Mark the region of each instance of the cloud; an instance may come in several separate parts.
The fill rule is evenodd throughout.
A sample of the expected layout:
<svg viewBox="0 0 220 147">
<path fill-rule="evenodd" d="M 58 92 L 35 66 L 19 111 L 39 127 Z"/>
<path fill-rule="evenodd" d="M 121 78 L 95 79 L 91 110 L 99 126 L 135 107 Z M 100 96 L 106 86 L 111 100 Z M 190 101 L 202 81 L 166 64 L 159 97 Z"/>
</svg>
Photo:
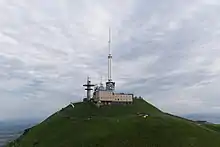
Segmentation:
<svg viewBox="0 0 220 147">
<path fill-rule="evenodd" d="M 113 69 L 113 77 L 116 82 L 118 91 L 132 92 L 143 97 L 163 110 L 176 114 L 184 114 L 200 112 L 216 112 L 219 107 L 218 92 L 220 70 L 218 65 L 220 52 L 219 45 L 219 32 L 220 20 L 217 16 L 220 6 L 220 2 L 213 0 L 193 0 L 189 1 L 175 0 L 169 0 L 165 2 L 148 0 L 144 1 L 127 0 L 126 2 L 99 0 L 91 1 L 87 0 L 75 1 L 67 0 L 63 1 L 55 0 L 33 0 L 11 1 L 1 0 L 0 5 L 0 81 L 0 120 L 35 117 L 36 118 L 44 118 L 68 104 L 69 102 L 81 100 L 85 94 L 82 86 L 89 74 L 95 84 L 100 82 L 100 76 L 107 76 L 108 26 L 112 27 L 112 47 L 114 60 Z"/>
</svg>

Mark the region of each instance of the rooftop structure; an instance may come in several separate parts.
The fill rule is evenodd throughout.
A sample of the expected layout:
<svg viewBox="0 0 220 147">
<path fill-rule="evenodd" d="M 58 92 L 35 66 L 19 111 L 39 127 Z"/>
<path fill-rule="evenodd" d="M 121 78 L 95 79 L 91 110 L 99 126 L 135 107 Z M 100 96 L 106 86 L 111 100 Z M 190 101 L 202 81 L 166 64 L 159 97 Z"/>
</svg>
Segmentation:
<svg viewBox="0 0 220 147">
<path fill-rule="evenodd" d="M 112 77 L 112 59 L 113 57 L 111 51 L 111 29 L 109 29 L 109 37 L 108 46 L 109 50 L 108 59 L 108 81 L 106 83 L 106 90 L 109 91 L 114 91 L 115 89 L 115 82 L 113 82 Z"/>
<path fill-rule="evenodd" d="M 95 85 L 91 83 L 91 81 L 89 77 L 87 79 L 87 83 L 82 86 L 86 87 L 85 90 L 87 91 L 87 95 L 86 99 L 89 100 L 92 98 L 92 94 L 93 88 Z"/>
</svg>

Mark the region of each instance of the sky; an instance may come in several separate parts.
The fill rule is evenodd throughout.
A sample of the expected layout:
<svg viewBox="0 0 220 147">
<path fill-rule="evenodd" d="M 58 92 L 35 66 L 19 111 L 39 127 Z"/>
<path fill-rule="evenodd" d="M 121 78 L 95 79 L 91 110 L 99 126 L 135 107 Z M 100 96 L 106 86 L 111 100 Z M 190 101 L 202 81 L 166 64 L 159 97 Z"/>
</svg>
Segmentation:
<svg viewBox="0 0 220 147">
<path fill-rule="evenodd" d="M 220 1 L 216 0 L 128 0 L 122 1 L 112 0 L 17 0 L 0 0 L 0 120 L 28 119 L 37 118 L 45 118 L 72 102 L 80 101 L 86 96 L 82 85 L 86 82 L 87 76 L 91 77 L 93 83 L 99 83 L 102 75 L 103 80 L 107 80 L 108 30 L 111 26 L 112 38 L 113 68 L 113 79 L 116 83 L 117 91 L 133 93 L 138 96 L 142 96 L 147 101 L 166 112 L 178 115 L 184 115 L 194 113 L 220 113 L 220 94 L 219 90 L 220 82 L 220 16 Z"/>
</svg>

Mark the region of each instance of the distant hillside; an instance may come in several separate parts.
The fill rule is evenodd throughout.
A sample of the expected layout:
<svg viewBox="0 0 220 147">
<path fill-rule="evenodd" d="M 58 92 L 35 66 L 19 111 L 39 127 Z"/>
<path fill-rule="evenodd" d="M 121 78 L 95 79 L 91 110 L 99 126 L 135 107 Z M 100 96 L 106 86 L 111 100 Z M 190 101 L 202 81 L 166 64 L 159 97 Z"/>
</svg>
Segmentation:
<svg viewBox="0 0 220 147">
<path fill-rule="evenodd" d="M 190 114 L 183 116 L 183 117 L 197 121 L 199 120 L 204 121 L 215 123 L 220 123 L 220 114 L 218 113 L 207 113 L 205 114 Z"/>
<path fill-rule="evenodd" d="M 98 108 L 89 102 L 76 103 L 74 108 L 69 106 L 56 113 L 40 124 L 26 131 L 24 135 L 17 140 L 9 144 L 8 147 L 83 147 L 156 147 L 220 147 L 220 134 L 217 130 L 207 126 L 198 124 L 179 117 L 176 117 L 162 112 L 153 106 L 141 99 L 136 99 L 133 105 L 125 106 L 121 105 L 113 106 L 105 106 L 101 108 Z"/>
<path fill-rule="evenodd" d="M 17 121 L 8 121 L 0 122 L 0 147 L 2 147 L 8 142 L 18 138 L 21 134 L 22 136 L 23 131 L 27 128 L 33 126 L 32 122 L 28 122 L 28 121 L 25 123 L 21 121 L 15 120 Z"/>
</svg>

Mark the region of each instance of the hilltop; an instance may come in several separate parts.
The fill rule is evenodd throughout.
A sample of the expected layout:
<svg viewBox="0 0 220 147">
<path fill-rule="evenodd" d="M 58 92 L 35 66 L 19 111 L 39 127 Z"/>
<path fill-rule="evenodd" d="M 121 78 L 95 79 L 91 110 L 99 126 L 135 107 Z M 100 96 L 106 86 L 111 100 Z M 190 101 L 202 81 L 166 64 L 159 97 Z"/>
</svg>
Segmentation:
<svg viewBox="0 0 220 147">
<path fill-rule="evenodd" d="M 219 126 L 201 125 L 189 120 L 174 116 L 164 113 L 152 105 L 141 99 L 135 99 L 133 105 L 124 105 L 104 106 L 99 108 L 89 102 L 74 103 L 74 108 L 70 105 L 51 116 L 40 124 L 30 129 L 26 130 L 24 134 L 17 140 L 9 144 L 8 147 L 82 147 L 80 146 L 89 147 L 210 147 L 220 147 L 220 139 Z"/>
</svg>

